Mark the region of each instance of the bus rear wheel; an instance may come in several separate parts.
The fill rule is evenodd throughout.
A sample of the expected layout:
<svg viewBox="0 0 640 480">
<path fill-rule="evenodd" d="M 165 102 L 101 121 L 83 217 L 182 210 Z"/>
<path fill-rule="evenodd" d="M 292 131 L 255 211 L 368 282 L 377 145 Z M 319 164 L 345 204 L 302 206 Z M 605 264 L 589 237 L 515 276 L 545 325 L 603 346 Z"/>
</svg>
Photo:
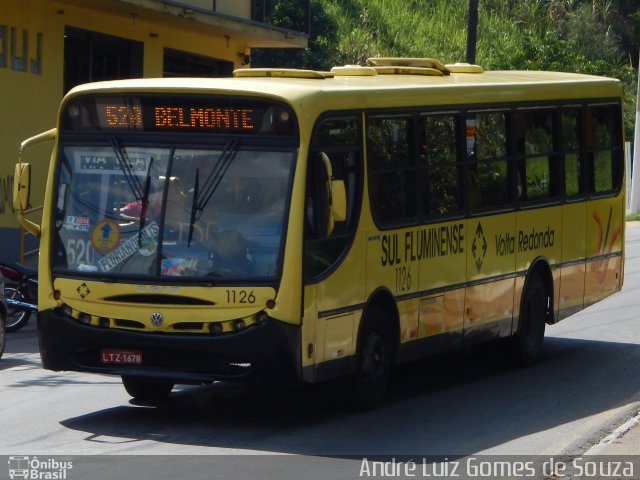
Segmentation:
<svg viewBox="0 0 640 480">
<path fill-rule="evenodd" d="M 159 382 L 143 377 L 130 376 L 122 375 L 122 382 L 125 389 L 129 395 L 137 400 L 148 401 L 159 401 L 165 399 L 172 391 L 174 384 L 166 382 Z"/>
<path fill-rule="evenodd" d="M 519 325 L 518 332 L 512 340 L 513 351 L 515 361 L 521 365 L 525 366 L 529 366 L 538 362 L 542 355 L 545 329 L 548 298 L 544 284 L 541 277 L 537 274 L 532 274 L 527 285 L 520 309 Z"/>
<path fill-rule="evenodd" d="M 376 407 L 383 402 L 386 390 L 389 382 L 393 350 L 392 335 L 383 311 L 380 307 L 372 306 L 366 311 L 359 337 L 356 354 L 356 368 L 354 378 L 354 394 L 357 407 L 364 409 Z"/>
</svg>

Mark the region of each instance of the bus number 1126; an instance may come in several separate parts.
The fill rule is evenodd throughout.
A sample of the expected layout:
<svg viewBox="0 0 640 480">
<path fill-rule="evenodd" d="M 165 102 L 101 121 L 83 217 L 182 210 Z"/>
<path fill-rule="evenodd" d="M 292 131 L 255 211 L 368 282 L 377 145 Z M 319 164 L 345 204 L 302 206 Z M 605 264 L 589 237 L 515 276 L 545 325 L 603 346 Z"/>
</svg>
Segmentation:
<svg viewBox="0 0 640 480">
<path fill-rule="evenodd" d="M 226 290 L 226 297 L 227 303 L 251 304 L 255 303 L 256 299 L 253 291 L 239 290 Z"/>
</svg>

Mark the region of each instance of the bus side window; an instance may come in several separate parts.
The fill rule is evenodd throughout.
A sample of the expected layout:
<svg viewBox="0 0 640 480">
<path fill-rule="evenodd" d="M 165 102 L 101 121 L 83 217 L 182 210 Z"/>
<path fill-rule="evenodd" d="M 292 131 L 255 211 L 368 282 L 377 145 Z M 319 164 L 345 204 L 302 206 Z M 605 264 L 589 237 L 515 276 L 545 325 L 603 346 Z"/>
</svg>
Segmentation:
<svg viewBox="0 0 640 480">
<path fill-rule="evenodd" d="M 376 223 L 380 226 L 398 225 L 415 223 L 418 213 L 418 167 L 416 163 L 414 130 L 415 126 L 414 118 L 405 115 L 397 116 L 372 116 L 368 118 L 367 131 L 367 156 L 369 196 L 372 214 Z"/>
<path fill-rule="evenodd" d="M 546 200 L 559 195 L 558 157 L 554 143 L 555 117 L 555 110 L 550 108 L 535 109 L 519 111 L 515 114 L 516 136 L 516 151 L 518 190 L 518 199 L 526 201 Z"/>
<path fill-rule="evenodd" d="M 463 207 L 462 174 L 462 165 L 458 158 L 456 134 L 458 119 L 455 115 L 443 114 L 420 115 L 420 149 L 419 153 L 418 186 L 422 207 L 423 216 L 429 217 L 454 213 L 461 211 Z"/>
<path fill-rule="evenodd" d="M 620 143 L 620 126 L 617 121 L 619 115 L 617 106 L 595 106 L 587 108 L 587 126 L 586 130 L 588 147 L 591 151 L 591 170 L 590 174 L 591 192 L 597 194 L 614 192 L 619 188 L 623 176 L 622 153 L 619 147 Z"/>
<path fill-rule="evenodd" d="M 583 155 L 581 151 L 580 140 L 580 109 L 576 107 L 571 107 L 563 110 L 561 116 L 562 144 L 564 155 L 564 193 L 566 197 L 571 198 L 580 197 L 584 195 L 585 191 L 585 185 L 583 171 Z"/>
<path fill-rule="evenodd" d="M 355 230 L 360 202 L 361 164 L 361 156 L 359 144 L 359 123 L 354 119 L 329 119 L 324 121 L 316 131 L 307 171 L 307 186 L 305 200 L 305 269 L 307 278 L 314 278 L 329 270 L 349 247 Z M 327 173 L 324 163 L 323 154 L 331 161 L 333 180 L 342 180 L 345 184 L 347 207 L 345 221 L 336 221 L 331 232 L 327 231 L 328 216 Z"/>
<path fill-rule="evenodd" d="M 466 157 L 467 169 L 467 181 L 471 190 L 473 184 L 477 184 L 477 198 L 469 198 L 470 207 L 474 208 L 474 203 L 479 202 L 479 208 L 489 208 L 507 205 L 511 200 L 511 194 L 508 179 L 507 118 L 507 112 L 478 112 L 468 114 L 466 121 L 468 131 L 467 136 L 468 145 L 473 144 L 473 149 Z"/>
</svg>

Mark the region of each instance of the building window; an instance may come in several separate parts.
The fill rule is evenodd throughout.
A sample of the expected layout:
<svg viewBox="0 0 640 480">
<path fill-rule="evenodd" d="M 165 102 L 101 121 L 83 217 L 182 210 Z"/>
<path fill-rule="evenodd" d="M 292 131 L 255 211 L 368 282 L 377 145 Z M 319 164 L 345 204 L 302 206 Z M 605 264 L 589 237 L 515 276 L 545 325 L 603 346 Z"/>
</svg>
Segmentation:
<svg viewBox="0 0 640 480">
<path fill-rule="evenodd" d="M 64 53 L 64 89 L 65 93 L 75 86 L 83 83 L 107 80 L 142 77 L 143 69 L 143 43 L 109 35 L 67 26 L 65 30 Z"/>
<path fill-rule="evenodd" d="M 163 76 L 166 77 L 224 77 L 231 76 L 233 71 L 234 66 L 232 62 L 196 54 L 165 48 L 164 51 Z"/>
</svg>

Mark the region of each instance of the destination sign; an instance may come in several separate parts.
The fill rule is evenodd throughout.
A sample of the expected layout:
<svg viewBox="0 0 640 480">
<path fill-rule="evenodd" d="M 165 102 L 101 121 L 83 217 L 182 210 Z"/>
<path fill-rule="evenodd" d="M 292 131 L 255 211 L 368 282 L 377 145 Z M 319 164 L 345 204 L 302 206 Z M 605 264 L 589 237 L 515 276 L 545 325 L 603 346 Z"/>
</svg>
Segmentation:
<svg viewBox="0 0 640 480">
<path fill-rule="evenodd" d="M 171 94 L 164 96 L 114 97 L 100 96 L 82 97 L 71 102 L 64 109 L 62 119 L 62 128 L 66 131 L 85 131 L 89 130 L 110 131 L 167 132 L 199 132 L 245 134 L 254 135 L 295 135 L 294 113 L 285 105 L 261 99 L 249 100 L 245 98 L 217 97 L 196 97 Z"/>
</svg>

